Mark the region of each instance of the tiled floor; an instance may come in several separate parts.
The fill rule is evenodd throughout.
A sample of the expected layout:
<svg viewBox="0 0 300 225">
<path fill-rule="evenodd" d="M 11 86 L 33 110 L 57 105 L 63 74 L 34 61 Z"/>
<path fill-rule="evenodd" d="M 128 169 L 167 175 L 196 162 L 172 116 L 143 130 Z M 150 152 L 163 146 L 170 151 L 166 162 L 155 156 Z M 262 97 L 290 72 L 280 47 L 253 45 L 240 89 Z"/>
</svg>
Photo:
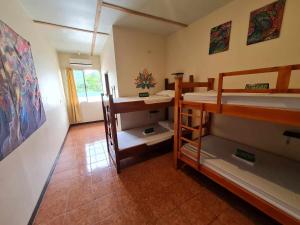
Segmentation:
<svg viewBox="0 0 300 225">
<path fill-rule="evenodd" d="M 187 167 L 177 171 L 172 167 L 172 154 L 168 153 L 148 159 L 125 168 L 118 177 L 109 159 L 106 151 L 104 137 L 104 128 L 102 123 L 97 123 L 72 127 L 67 137 L 65 145 L 35 220 L 35 225 L 94 225 L 115 224 L 134 225 L 149 224 L 174 225 L 178 224 L 225 225 L 275 224 L 275 222 L 222 188 Z"/>
</svg>

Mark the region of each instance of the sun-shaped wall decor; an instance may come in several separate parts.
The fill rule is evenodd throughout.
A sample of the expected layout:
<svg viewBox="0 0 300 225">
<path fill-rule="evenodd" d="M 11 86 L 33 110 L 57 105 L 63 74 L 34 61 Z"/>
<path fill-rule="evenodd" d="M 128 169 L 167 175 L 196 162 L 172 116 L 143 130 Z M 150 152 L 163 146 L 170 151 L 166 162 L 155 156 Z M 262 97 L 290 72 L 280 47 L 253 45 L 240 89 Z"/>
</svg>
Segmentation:
<svg viewBox="0 0 300 225">
<path fill-rule="evenodd" d="M 148 88 L 146 89 L 154 88 L 156 84 L 152 75 L 152 73 L 148 73 L 150 72 L 146 69 L 145 69 L 141 72 L 139 72 L 139 74 L 135 80 L 135 82 L 136 88 L 140 88 L 144 89 Z"/>
</svg>

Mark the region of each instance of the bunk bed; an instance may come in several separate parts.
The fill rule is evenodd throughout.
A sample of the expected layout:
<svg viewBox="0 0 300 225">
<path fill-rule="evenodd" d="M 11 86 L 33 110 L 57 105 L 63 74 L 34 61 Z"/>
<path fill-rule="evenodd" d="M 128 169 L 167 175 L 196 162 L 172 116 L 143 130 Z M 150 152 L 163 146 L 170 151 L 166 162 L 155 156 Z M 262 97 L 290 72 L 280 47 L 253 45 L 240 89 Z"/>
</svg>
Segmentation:
<svg viewBox="0 0 300 225">
<path fill-rule="evenodd" d="M 180 162 L 188 165 L 205 175 L 283 224 L 300 224 L 300 181 L 299 177 L 300 163 L 295 161 L 274 155 L 237 142 L 212 135 L 209 128 L 212 124 L 206 120 L 208 114 L 220 114 L 256 120 L 260 120 L 300 127 L 300 89 L 293 89 L 289 88 L 292 70 L 300 70 L 300 65 L 290 65 L 288 66 L 267 68 L 225 73 L 219 73 L 218 92 L 211 91 L 206 93 L 185 93 L 182 97 L 182 76 L 177 76 L 175 80 L 174 136 L 174 164 L 178 168 Z M 231 76 L 241 76 L 245 75 L 270 73 L 271 72 L 278 73 L 277 77 L 276 88 L 272 89 L 253 90 L 243 89 L 224 89 L 223 84 L 224 78 Z M 194 132 L 193 136 L 190 140 L 182 136 L 182 129 L 189 129 Z M 192 118 L 192 122 L 198 124 L 196 129 L 183 123 L 185 117 Z M 188 86 L 197 86 L 192 81 Z"/>
<path fill-rule="evenodd" d="M 110 87 L 108 74 L 105 75 L 106 94 L 102 94 L 102 106 L 104 118 L 107 146 L 109 154 L 119 174 L 121 171 L 121 160 L 130 157 L 150 151 L 150 150 L 171 148 L 169 147 L 173 145 L 173 134 L 174 136 L 173 128 L 169 123 L 165 121 L 147 126 L 134 128 L 129 130 L 117 131 L 117 114 L 122 113 L 126 113 L 136 111 L 142 111 L 166 108 L 165 119 L 168 119 L 168 107 L 174 106 L 174 98 L 172 95 L 166 96 L 158 96 L 142 98 L 134 97 L 118 98 L 114 98 L 110 92 Z M 169 83 L 168 79 L 165 79 L 165 90 L 173 90 L 173 95 L 174 93 L 175 83 Z M 211 79 L 206 82 L 201 82 L 201 86 L 206 87 L 210 90 L 213 85 L 214 80 Z M 193 91 L 193 87 L 183 88 L 182 93 Z M 147 135 L 145 132 L 149 128 L 155 131 Z M 193 81 L 193 77 L 191 74 L 189 81 Z"/>
</svg>

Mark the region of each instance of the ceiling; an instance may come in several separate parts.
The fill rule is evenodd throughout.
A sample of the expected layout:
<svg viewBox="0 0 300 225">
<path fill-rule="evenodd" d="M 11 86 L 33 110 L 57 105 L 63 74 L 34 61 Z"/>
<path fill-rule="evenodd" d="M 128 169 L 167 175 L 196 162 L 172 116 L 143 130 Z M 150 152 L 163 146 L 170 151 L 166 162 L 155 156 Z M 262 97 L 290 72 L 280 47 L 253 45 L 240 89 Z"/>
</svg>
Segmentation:
<svg viewBox="0 0 300 225">
<path fill-rule="evenodd" d="M 20 0 L 23 6 L 32 19 L 89 30 L 93 30 L 94 26 L 96 11 L 97 0 Z M 105 0 L 110 3 L 145 13 L 161 17 L 179 22 L 189 24 L 232 1 L 232 0 L 138 0 Z M 183 28 L 179 26 L 151 19 L 129 14 L 105 7 L 101 7 L 100 21 L 98 31 L 101 32 L 111 33 L 113 25 L 129 27 L 163 35 L 168 35 Z M 45 35 L 56 49 L 57 51 L 77 53 L 77 52 L 89 54 L 91 52 L 92 34 L 44 25 L 42 24 L 37 24 L 38 27 Z M 100 54 L 107 37 L 104 35 L 97 35 L 95 50 L 95 54 Z"/>
</svg>

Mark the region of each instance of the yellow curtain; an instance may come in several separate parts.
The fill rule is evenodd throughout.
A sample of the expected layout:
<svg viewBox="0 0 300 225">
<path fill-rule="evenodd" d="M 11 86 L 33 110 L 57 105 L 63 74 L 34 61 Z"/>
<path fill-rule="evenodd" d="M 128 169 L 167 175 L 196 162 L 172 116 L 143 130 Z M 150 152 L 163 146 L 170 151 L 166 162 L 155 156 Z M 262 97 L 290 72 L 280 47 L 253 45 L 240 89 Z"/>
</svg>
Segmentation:
<svg viewBox="0 0 300 225">
<path fill-rule="evenodd" d="M 66 70 L 68 85 L 68 105 L 69 119 L 71 124 L 80 122 L 81 121 L 80 108 L 76 90 L 75 82 L 74 78 L 73 71 L 71 68 L 67 68 Z"/>
</svg>

